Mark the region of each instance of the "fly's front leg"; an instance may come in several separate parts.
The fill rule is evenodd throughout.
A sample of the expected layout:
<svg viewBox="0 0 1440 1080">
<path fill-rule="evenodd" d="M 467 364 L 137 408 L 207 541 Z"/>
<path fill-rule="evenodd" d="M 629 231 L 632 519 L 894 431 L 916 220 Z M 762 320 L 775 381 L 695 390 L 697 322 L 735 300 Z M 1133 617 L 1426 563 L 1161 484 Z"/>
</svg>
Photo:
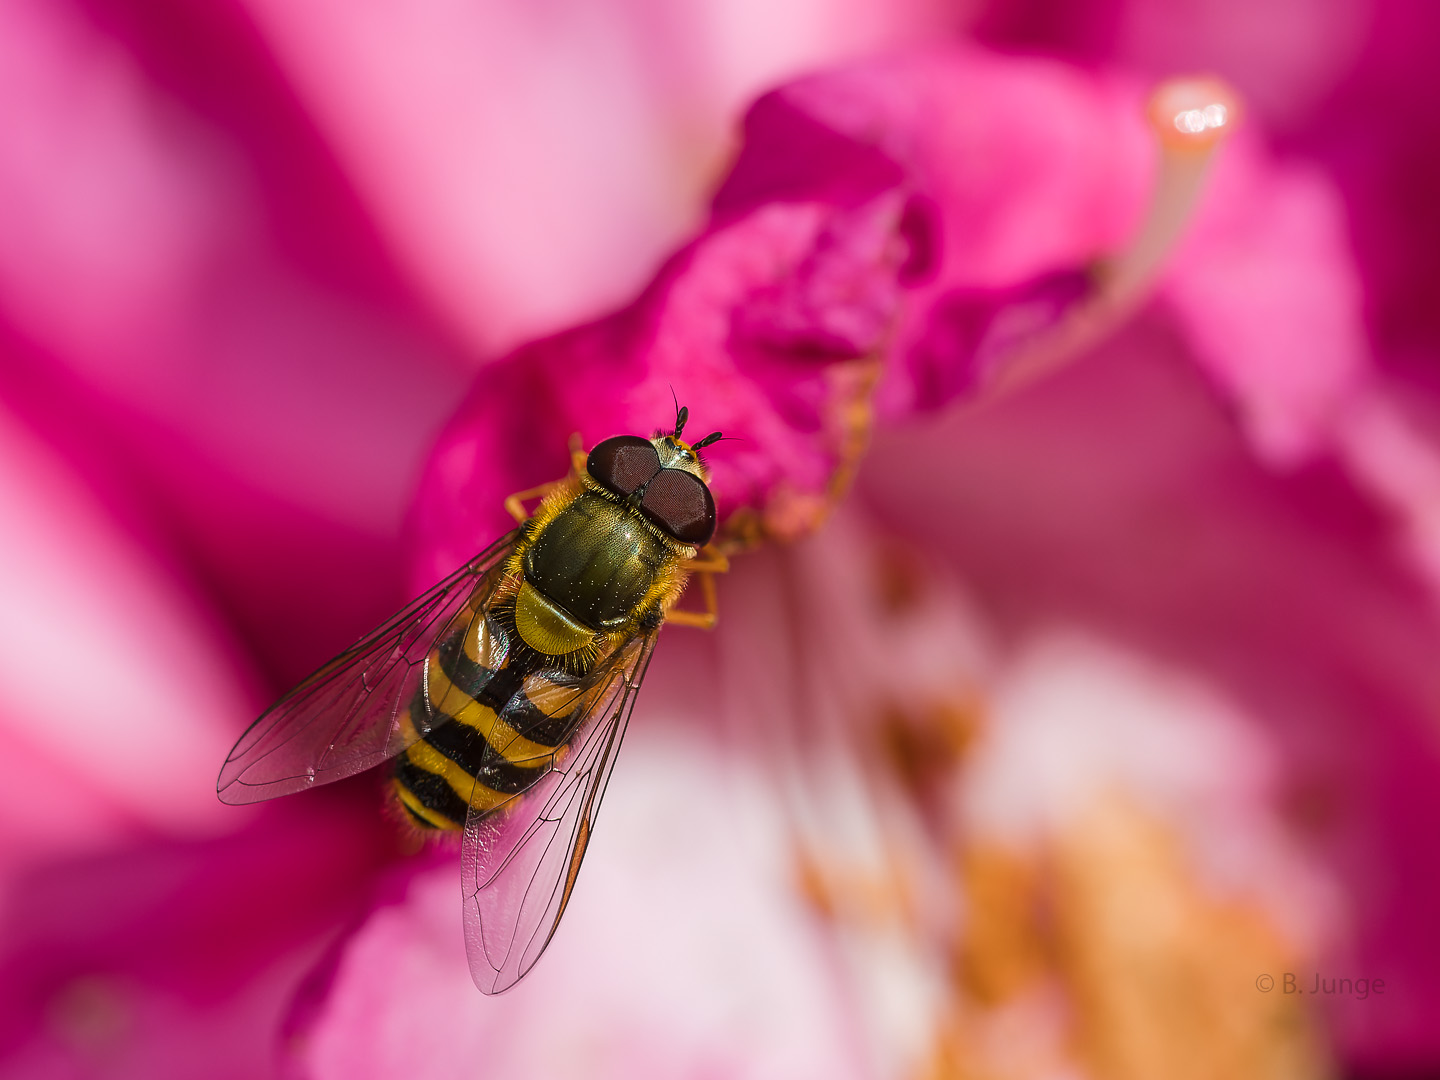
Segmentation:
<svg viewBox="0 0 1440 1080">
<path fill-rule="evenodd" d="M 712 545 L 708 545 L 686 564 L 686 570 L 697 573 L 711 575 L 729 572 L 730 565 L 727 557 Z"/>
<path fill-rule="evenodd" d="M 576 477 L 586 475 L 588 464 L 588 456 L 583 448 L 582 438 L 580 432 L 573 432 L 569 441 L 569 448 L 572 461 L 572 468 Z"/>
<path fill-rule="evenodd" d="M 712 546 L 707 546 L 686 564 L 686 568 L 698 575 L 704 606 L 702 611 L 671 609 L 666 615 L 666 622 L 674 625 L 689 626 L 708 630 L 714 628 L 718 619 L 718 607 L 714 575 L 729 571 L 729 562 L 725 555 Z"/>
<path fill-rule="evenodd" d="M 531 500 L 542 500 L 553 490 L 561 485 L 565 481 L 553 481 L 534 488 L 513 494 L 505 499 L 504 504 L 506 511 L 512 515 L 518 523 L 522 524 L 530 518 L 531 513 L 525 509 L 524 503 Z"/>
<path fill-rule="evenodd" d="M 543 500 L 548 494 L 566 482 L 566 479 L 547 483 L 531 489 L 513 494 L 504 500 L 504 507 L 518 523 L 524 524 L 532 515 L 523 506 L 529 500 Z M 574 474 L 578 476 L 585 474 L 588 458 L 583 450 L 580 433 L 576 432 L 570 437 L 569 446 Z"/>
</svg>

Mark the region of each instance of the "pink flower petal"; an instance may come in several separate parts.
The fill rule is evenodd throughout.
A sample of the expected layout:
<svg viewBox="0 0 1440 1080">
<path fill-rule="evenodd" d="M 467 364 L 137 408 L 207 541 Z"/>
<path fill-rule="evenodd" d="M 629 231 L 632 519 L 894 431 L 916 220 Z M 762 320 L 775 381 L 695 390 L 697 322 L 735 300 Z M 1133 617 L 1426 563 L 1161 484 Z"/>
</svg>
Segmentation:
<svg viewBox="0 0 1440 1080">
<path fill-rule="evenodd" d="M 0 932 L 0 1071 L 8 1076 L 145 1078 L 191 1075 L 233 1080 L 273 1075 L 280 1021 L 308 967 L 367 896 L 367 881 L 387 854 L 385 837 L 363 813 L 375 800 L 321 798 L 276 806 L 238 834 L 199 842 L 140 838 L 99 855 L 60 854 L 30 869 L 7 900 Z"/>
<path fill-rule="evenodd" d="M 421 494 L 419 520 L 424 563 L 416 578 L 428 584 L 504 530 L 503 497 L 564 473 L 563 441 L 574 430 L 587 446 L 614 433 L 651 431 L 670 417 L 672 388 L 700 425 L 738 438 L 711 451 L 717 507 L 732 533 L 789 537 L 815 527 L 863 443 L 871 415 L 867 399 L 876 376 L 883 378 L 879 409 L 889 419 L 963 391 L 1000 343 L 1040 329 L 1084 287 L 1069 290 L 1038 316 L 1030 293 L 1013 291 L 1037 275 L 1071 272 L 1118 244 L 1134 226 L 1153 172 L 1153 150 L 1133 90 L 1047 62 L 1006 60 L 953 48 L 880 62 L 800 81 L 760 101 L 747 119 L 747 145 L 720 193 L 709 229 L 670 261 L 636 304 L 597 323 L 536 343 L 489 367 L 439 446 Z M 966 338 L 944 322 L 957 302 L 992 306 L 969 319 L 981 328 Z"/>
<path fill-rule="evenodd" d="M 359 12 L 339 3 L 291 4 L 252 0 L 248 5 L 415 279 L 470 343 L 486 351 L 509 347 L 625 301 L 641 286 L 665 251 L 682 238 L 723 160 L 732 117 L 755 92 L 819 63 L 920 38 L 948 19 L 946 5 L 935 0 L 832 0 L 785 9 L 728 0 L 675 7 L 650 0 L 552 4 L 540 9 L 517 4 L 425 5 Z"/>
<path fill-rule="evenodd" d="M 193 39 L 171 40 L 166 25 L 135 18 L 127 41 L 101 30 L 78 6 L 5 0 L 0 5 L 0 119 L 9 135 L 0 151 L 0 328 L 0 391 L 112 490 L 118 500 L 138 505 L 201 569 L 283 677 L 297 677 L 401 600 L 399 529 L 417 469 L 461 382 L 460 365 L 433 326 L 428 327 L 353 213 L 346 215 L 343 181 L 324 172 L 324 150 L 304 142 L 304 119 L 287 113 L 261 59 L 246 54 L 244 35 L 228 36 L 217 8 L 196 16 L 195 33 L 227 43 L 203 64 L 195 63 Z M 212 64 L 243 83 L 220 91 L 206 81 Z M 176 83 L 196 100 L 178 99 Z"/>
<path fill-rule="evenodd" d="M 981 601 L 1013 635 L 1060 621 L 1082 623 L 1204 675 L 1265 724 L 1285 758 L 1280 790 L 1293 828 L 1329 862 L 1346 888 L 1355 944 L 1333 966 L 1383 980 L 1405 1009 L 1381 1013 L 1358 1001 L 1337 1005 L 1337 1026 L 1345 1045 L 1430 1060 L 1440 1051 L 1430 1019 L 1440 1007 L 1428 960 L 1440 947 L 1431 913 L 1440 900 L 1428 839 L 1440 825 L 1432 728 L 1437 627 L 1432 602 L 1413 573 L 1396 562 L 1393 528 L 1370 495 L 1327 460 L 1305 470 L 1276 473 L 1259 462 L 1171 330 L 1153 316 L 1143 319 L 1081 364 L 1003 404 L 924 431 L 887 434 L 868 462 L 859 487 L 879 516 L 948 553 Z M 918 463 L 946 462 L 943 484 Z"/>
<path fill-rule="evenodd" d="M 1323 113 L 1326 97 L 1351 68 L 1363 46 L 1378 5 L 1361 0 L 1274 0 L 1259 6 L 1240 0 L 1199 0 L 1181 5 L 1164 0 L 1076 0 L 1059 8 L 1002 0 L 988 4 L 974 29 L 983 42 L 1005 48 L 1058 53 L 1069 58 L 1119 65 L 1156 79 L 1211 71 L 1236 86 L 1269 125 L 1285 126 L 1308 114 Z"/>
<path fill-rule="evenodd" d="M 73 474 L 10 416 L 0 412 L 0 587 L 0 727 L 5 730 L 7 784 L 0 787 L 1 837 L 12 854 L 54 843 L 86 847 L 136 826 L 186 834 L 214 832 L 228 820 L 214 797 L 213 775 L 234 737 L 256 710 L 257 696 L 232 645 L 213 620 L 165 567 L 120 529 Z"/>
<path fill-rule="evenodd" d="M 1198 360 L 1223 389 L 1236 398 L 1247 433 L 1264 460 L 1292 464 L 1323 445 L 1369 370 L 1369 352 L 1363 322 L 1361 288 L 1346 234 L 1343 208 L 1333 186 L 1316 170 L 1271 162 L 1255 143 L 1242 139 L 1221 150 L 1195 221 L 1164 276 L 1161 293 L 1179 315 Z"/>
<path fill-rule="evenodd" d="M 1377 503 L 1392 510 L 1398 525 L 1397 548 L 1440 598 L 1440 417 L 1435 401 L 1393 385 L 1376 387 L 1350 404 L 1338 441 L 1338 449 L 1356 482 L 1365 487 Z"/>
<path fill-rule="evenodd" d="M 862 1075 L 861 1063 L 848 1053 L 843 1003 L 820 964 L 811 930 L 790 886 L 781 820 L 741 765 L 735 776 L 712 746 L 664 735 L 637 718 L 574 897 L 551 948 L 525 982 L 498 998 L 477 994 L 464 960 L 458 863 L 445 858 L 410 880 L 402 900 L 376 910 L 347 946 L 312 1026 L 297 1039 L 304 1074 L 317 1080 L 405 1075 L 424 1080 L 483 1070 L 555 1077 L 846 1077 Z"/>
</svg>

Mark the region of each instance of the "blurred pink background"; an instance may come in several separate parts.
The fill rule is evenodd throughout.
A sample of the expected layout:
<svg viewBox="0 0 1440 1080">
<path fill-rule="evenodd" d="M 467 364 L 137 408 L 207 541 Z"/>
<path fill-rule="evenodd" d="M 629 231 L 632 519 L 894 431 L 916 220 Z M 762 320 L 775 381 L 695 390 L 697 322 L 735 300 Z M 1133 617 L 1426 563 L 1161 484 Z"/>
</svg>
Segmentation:
<svg viewBox="0 0 1440 1080">
<path fill-rule="evenodd" d="M 0 1077 L 530 1076 L 579 1077 L 1422 1077 L 1440 1071 L 1440 619 L 1440 81 L 1433 72 L 1440 10 L 1403 0 L 897 0 L 326 3 L 0 0 L 0 938 Z M 772 308 L 863 336 L 856 290 L 813 285 L 765 168 L 804 157 L 789 115 L 740 124 L 757 97 L 790 83 L 783 107 L 845 139 L 880 146 L 951 225 L 931 279 L 862 281 L 885 312 L 876 429 L 847 499 L 806 503 L 848 463 L 826 453 L 783 364 L 728 368 L 685 387 L 695 424 L 744 436 L 713 451 L 721 509 L 765 508 L 772 536 L 722 583 L 718 632 L 666 631 L 568 920 L 533 976 L 503 999 L 482 998 L 465 972 L 454 853 L 408 854 L 365 779 L 245 811 L 219 805 L 213 779 L 233 740 L 270 701 L 488 538 L 504 494 L 551 476 L 564 451 L 538 424 L 599 436 L 666 421 L 668 369 L 645 354 L 637 376 L 585 365 L 587 325 L 659 325 L 701 356 L 710 304 L 745 273 L 775 272 Z M 1011 312 L 1128 247 L 1146 216 L 1156 167 L 1137 103 L 1158 79 L 1218 74 L 1243 100 L 1243 129 L 1222 149 L 1135 306 L 1048 378 L 983 407 L 972 400 L 984 356 L 952 341 L 971 311 Z M 837 213 L 823 234 L 857 267 L 869 223 Z M 840 158 L 803 178 L 815 207 L 849 177 Z"/>
</svg>

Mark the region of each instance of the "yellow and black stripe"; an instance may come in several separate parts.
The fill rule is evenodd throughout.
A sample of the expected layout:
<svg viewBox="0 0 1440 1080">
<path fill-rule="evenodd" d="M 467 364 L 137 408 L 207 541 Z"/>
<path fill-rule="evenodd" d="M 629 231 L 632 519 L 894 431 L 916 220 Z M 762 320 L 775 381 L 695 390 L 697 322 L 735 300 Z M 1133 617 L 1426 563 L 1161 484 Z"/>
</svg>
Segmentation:
<svg viewBox="0 0 1440 1080">
<path fill-rule="evenodd" d="M 552 667 L 553 661 L 528 649 L 512 648 L 512 635 L 493 614 L 478 611 L 464 628 L 442 638 L 427 656 L 425 676 L 401 718 L 404 731 L 425 733 L 396 759 L 393 783 L 400 804 L 415 823 L 425 829 L 457 830 L 463 827 L 470 804 L 487 811 L 528 788 L 542 776 L 558 750 L 569 741 L 584 716 L 586 695 L 582 677 Z"/>
</svg>

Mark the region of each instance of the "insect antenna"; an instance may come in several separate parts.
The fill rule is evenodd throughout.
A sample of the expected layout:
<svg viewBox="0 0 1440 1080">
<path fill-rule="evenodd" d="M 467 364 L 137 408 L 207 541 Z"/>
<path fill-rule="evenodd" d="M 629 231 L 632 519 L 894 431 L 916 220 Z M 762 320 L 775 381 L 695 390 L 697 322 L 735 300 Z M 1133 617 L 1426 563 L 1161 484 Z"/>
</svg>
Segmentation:
<svg viewBox="0 0 1440 1080">
<path fill-rule="evenodd" d="M 680 407 L 677 412 L 675 430 L 674 428 L 673 436 L 678 439 L 680 437 L 685 425 L 688 420 L 688 407 Z"/>
<path fill-rule="evenodd" d="M 722 440 L 724 437 L 721 432 L 717 431 L 706 436 L 694 444 L 692 448 L 698 450 Z"/>
</svg>

